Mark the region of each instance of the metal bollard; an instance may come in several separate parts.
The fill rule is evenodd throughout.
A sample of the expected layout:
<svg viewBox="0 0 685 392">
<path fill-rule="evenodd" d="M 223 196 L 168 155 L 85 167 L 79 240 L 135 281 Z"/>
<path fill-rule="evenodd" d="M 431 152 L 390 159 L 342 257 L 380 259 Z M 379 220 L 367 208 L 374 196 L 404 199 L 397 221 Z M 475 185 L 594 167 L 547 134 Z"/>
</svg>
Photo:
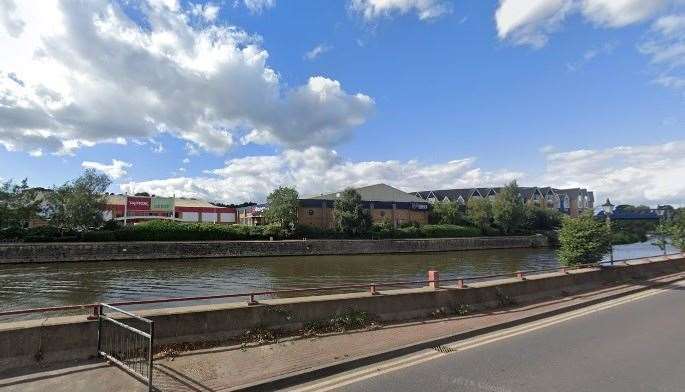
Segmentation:
<svg viewBox="0 0 685 392">
<path fill-rule="evenodd" d="M 516 277 L 519 279 L 524 280 L 526 279 L 524 275 L 524 272 L 522 271 L 517 271 L 516 273 Z"/>
<path fill-rule="evenodd" d="M 376 290 L 376 285 L 374 284 L 373 283 L 370 287 L 370 294 L 373 295 L 377 295 L 381 294 Z"/>
<path fill-rule="evenodd" d="M 458 279 L 457 282 L 457 288 L 465 288 L 466 286 L 463 279 Z"/>
<path fill-rule="evenodd" d="M 248 303 L 246 303 L 250 306 L 254 305 L 258 305 L 259 303 L 260 302 L 256 301 L 254 297 L 255 297 L 254 294 L 250 294 L 250 299 Z"/>
<path fill-rule="evenodd" d="M 430 270 L 429 269 L 428 274 L 429 287 L 436 289 L 440 287 L 439 278 L 439 271 L 435 270 Z"/>
</svg>

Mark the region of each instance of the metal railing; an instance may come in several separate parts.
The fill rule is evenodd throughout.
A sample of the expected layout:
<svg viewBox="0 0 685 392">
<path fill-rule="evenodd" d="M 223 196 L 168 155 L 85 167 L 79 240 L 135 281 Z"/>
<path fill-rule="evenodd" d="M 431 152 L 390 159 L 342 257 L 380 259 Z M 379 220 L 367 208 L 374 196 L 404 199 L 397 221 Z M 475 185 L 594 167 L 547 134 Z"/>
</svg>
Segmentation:
<svg viewBox="0 0 685 392">
<path fill-rule="evenodd" d="M 148 384 L 148 390 L 153 391 L 153 355 L 154 333 L 154 321 L 141 317 L 111 305 L 100 303 L 98 307 L 98 328 L 97 355 L 110 361 Z M 106 314 L 104 310 L 109 310 L 126 316 L 121 318 L 114 318 Z"/>
<path fill-rule="evenodd" d="M 257 297 L 295 294 L 311 292 L 331 292 L 353 290 L 367 290 L 372 294 L 379 294 L 378 287 L 402 287 L 422 285 L 436 287 L 443 283 L 454 283 L 456 288 L 466 288 L 466 282 L 483 281 L 505 278 L 511 278 L 526 279 L 527 276 L 537 274 L 555 272 L 567 273 L 573 270 L 588 268 L 608 267 L 611 262 L 605 261 L 597 263 L 590 263 L 566 267 L 562 266 L 558 267 L 519 271 L 507 273 L 466 277 L 387 282 L 375 282 L 360 284 L 353 284 L 329 286 L 273 290 L 188 297 L 178 297 L 131 301 L 114 302 L 107 305 L 116 307 L 122 306 L 169 303 L 175 302 L 202 301 L 216 299 L 239 298 L 246 298 L 248 306 L 259 304 Z M 94 320 L 98 318 L 100 304 L 80 304 L 63 306 L 4 311 L 0 313 L 0 317 L 24 314 L 91 309 L 92 313 L 88 318 Z M 685 253 L 672 253 L 665 255 L 660 255 L 629 259 L 615 260 L 613 264 L 630 265 L 630 262 L 638 262 L 643 260 L 667 258 L 671 256 L 685 256 Z"/>
</svg>

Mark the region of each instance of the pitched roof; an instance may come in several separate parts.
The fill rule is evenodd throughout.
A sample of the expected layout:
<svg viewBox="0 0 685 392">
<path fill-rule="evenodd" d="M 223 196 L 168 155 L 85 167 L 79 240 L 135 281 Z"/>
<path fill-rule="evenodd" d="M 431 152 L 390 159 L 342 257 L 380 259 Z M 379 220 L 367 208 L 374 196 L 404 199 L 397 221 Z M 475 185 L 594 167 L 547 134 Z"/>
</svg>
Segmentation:
<svg viewBox="0 0 685 392">
<path fill-rule="evenodd" d="M 416 196 L 385 184 L 382 183 L 358 188 L 355 189 L 360 195 L 363 201 L 394 202 L 418 202 L 425 203 L 425 200 Z M 310 197 L 305 199 L 326 200 L 337 200 L 340 196 L 341 191 L 328 194 Z"/>
</svg>

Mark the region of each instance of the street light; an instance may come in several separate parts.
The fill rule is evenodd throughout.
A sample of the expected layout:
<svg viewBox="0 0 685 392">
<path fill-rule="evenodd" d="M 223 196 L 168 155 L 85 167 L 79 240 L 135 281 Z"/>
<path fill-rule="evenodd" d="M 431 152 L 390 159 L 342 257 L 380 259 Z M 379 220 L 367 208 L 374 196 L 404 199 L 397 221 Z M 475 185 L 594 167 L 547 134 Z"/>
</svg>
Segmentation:
<svg viewBox="0 0 685 392">
<path fill-rule="evenodd" d="M 602 205 L 605 215 L 606 223 L 609 231 L 610 249 L 610 263 L 613 267 L 614 260 L 612 235 L 611 226 L 611 215 L 613 212 L 613 208 L 614 206 L 607 197 L 606 203 Z"/>
</svg>

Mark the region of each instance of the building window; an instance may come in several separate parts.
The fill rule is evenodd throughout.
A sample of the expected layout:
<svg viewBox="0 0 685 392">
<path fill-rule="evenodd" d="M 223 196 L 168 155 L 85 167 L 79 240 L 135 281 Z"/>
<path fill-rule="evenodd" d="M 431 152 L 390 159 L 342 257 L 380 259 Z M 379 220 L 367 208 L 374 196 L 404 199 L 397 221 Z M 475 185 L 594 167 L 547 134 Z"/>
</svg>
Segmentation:
<svg viewBox="0 0 685 392">
<path fill-rule="evenodd" d="M 307 212 L 307 214 L 311 216 L 312 215 L 314 214 L 314 211 L 311 209 L 310 208 Z"/>
</svg>

